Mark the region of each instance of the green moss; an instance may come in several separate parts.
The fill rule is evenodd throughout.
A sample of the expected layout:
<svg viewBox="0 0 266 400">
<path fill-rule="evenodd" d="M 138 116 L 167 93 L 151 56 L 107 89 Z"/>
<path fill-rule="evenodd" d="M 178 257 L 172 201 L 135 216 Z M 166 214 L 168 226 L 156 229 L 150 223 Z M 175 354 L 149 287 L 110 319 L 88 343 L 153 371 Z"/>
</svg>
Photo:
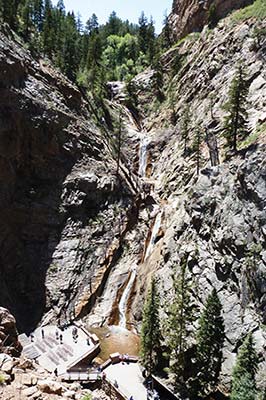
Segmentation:
<svg viewBox="0 0 266 400">
<path fill-rule="evenodd" d="M 254 17 L 260 20 L 263 20 L 266 16 L 266 1 L 264 0 L 256 0 L 254 3 L 240 10 L 234 12 L 231 16 L 231 21 L 235 23 L 235 22 L 244 21 L 250 18 Z"/>
<path fill-rule="evenodd" d="M 0 374 L 0 386 L 4 384 L 5 382 L 5 377 L 4 376 Z"/>
</svg>

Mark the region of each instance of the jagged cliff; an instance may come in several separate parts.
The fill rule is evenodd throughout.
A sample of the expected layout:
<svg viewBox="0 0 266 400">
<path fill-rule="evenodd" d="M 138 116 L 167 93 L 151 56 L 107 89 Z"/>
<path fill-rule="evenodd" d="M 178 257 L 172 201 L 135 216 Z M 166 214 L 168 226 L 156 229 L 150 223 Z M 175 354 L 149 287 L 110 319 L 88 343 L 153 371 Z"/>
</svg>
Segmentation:
<svg viewBox="0 0 266 400">
<path fill-rule="evenodd" d="M 264 325 L 266 316 L 266 267 L 265 252 L 266 160 L 265 156 L 266 120 L 266 86 L 265 67 L 266 38 L 258 45 L 254 32 L 265 27 L 265 22 L 251 20 L 235 22 L 231 17 L 224 20 L 212 31 L 205 30 L 199 35 L 192 35 L 172 48 L 162 57 L 162 66 L 164 73 L 164 100 L 158 103 L 152 70 L 140 75 L 135 79 L 149 140 L 148 148 L 151 178 L 155 188 L 155 197 L 160 199 L 162 225 L 157 232 L 156 245 L 152 254 L 140 267 L 135 299 L 132 310 L 135 320 L 141 320 L 141 306 L 147 283 L 154 274 L 160 278 L 161 305 L 171 301 L 171 273 L 180 263 L 181 256 L 187 253 L 189 275 L 192 279 L 194 300 L 201 310 L 211 289 L 216 287 L 223 306 L 223 313 L 226 329 L 226 339 L 224 347 L 224 359 L 221 376 L 220 388 L 223 393 L 229 392 L 232 369 L 239 346 L 248 332 L 253 332 L 260 357 L 260 372 L 257 377 L 261 388 L 265 385 L 265 361 L 266 338 Z M 240 145 L 241 150 L 237 154 L 226 157 L 222 132 L 225 112 L 222 106 L 226 102 L 228 91 L 238 60 L 245 66 L 249 83 L 248 104 L 249 125 L 251 134 Z M 184 157 L 184 142 L 181 135 L 180 124 L 185 104 L 189 104 L 191 118 L 189 138 L 193 138 L 195 121 L 206 129 L 216 133 L 221 164 L 211 168 L 207 143 L 201 145 L 201 171 L 198 177 L 192 155 Z M 176 125 L 171 122 L 173 112 L 177 119 Z M 175 61 L 178 56 L 181 61 L 175 70 Z"/>
<path fill-rule="evenodd" d="M 266 28 L 265 23 L 255 20 L 234 20 L 230 18 L 221 21 L 214 30 L 204 29 L 201 34 L 191 35 L 179 42 L 161 57 L 163 75 L 160 99 L 154 83 L 155 70 L 148 69 L 133 80 L 135 86 L 140 120 L 135 121 L 125 106 L 125 98 L 118 84 L 118 95 L 107 105 L 117 113 L 122 103 L 126 133 L 123 139 L 123 156 L 119 180 L 106 138 L 93 123 L 91 108 L 79 90 L 46 62 L 34 59 L 13 34 L 5 29 L 0 35 L 0 138 L 1 186 L 0 207 L 2 214 L 0 234 L 0 304 L 12 310 L 16 317 L 20 331 L 29 331 L 41 321 L 45 323 L 58 319 L 81 318 L 89 324 L 117 324 L 122 308 L 124 323 L 128 322 L 139 332 L 144 298 L 152 275 L 160 278 L 161 305 L 171 300 L 172 269 L 179 266 L 181 254 L 188 255 L 188 272 L 193 284 L 193 297 L 200 310 L 214 286 L 222 302 L 226 333 L 220 390 L 228 394 L 232 369 L 239 346 L 247 332 L 253 332 L 260 359 L 259 386 L 264 387 L 265 378 L 266 268 L 266 167 L 265 163 L 266 113 L 266 37 L 258 38 L 255 33 Z M 240 152 L 226 155 L 222 136 L 223 106 L 238 60 L 245 64 L 249 84 L 248 107 L 250 134 L 240 145 Z M 202 160 L 199 177 L 192 156 L 184 157 L 184 143 L 179 129 L 185 103 L 189 104 L 192 116 L 203 126 L 213 131 L 218 141 L 220 166 L 211 167 L 207 143 L 201 145 Z M 201 28 L 206 23 L 209 2 L 174 2 L 171 18 L 176 38 Z M 233 7 L 240 7 L 247 2 L 218 2 L 216 10 L 221 18 Z M 191 141 L 194 134 L 192 122 L 189 133 Z M 162 307 L 161 318 L 166 318 Z"/>
<path fill-rule="evenodd" d="M 174 41 L 192 32 L 200 32 L 205 25 L 212 22 L 209 18 L 214 18 L 216 21 L 224 17 L 234 9 L 240 8 L 252 3 L 254 0 L 191 0 L 174 0 L 171 14 L 170 12 L 169 20 L 172 30 L 172 34 Z M 210 17 L 210 7 L 212 7 L 213 13 L 213 17 Z"/>
<path fill-rule="evenodd" d="M 92 122 L 92 116 L 79 90 L 48 64 L 41 60 L 36 61 L 13 34 L 6 29 L 0 33 L 0 79 L 1 85 L 0 108 L 0 138 L 1 186 L 0 206 L 1 212 L 0 247 L 0 303 L 14 313 L 20 331 L 30 331 L 40 321 L 44 314 L 52 310 L 48 316 L 47 321 L 60 316 L 64 320 L 75 313 L 74 306 L 81 299 L 87 304 L 83 296 L 98 290 L 105 272 L 119 248 L 118 240 L 114 240 L 119 228 L 116 223 L 117 210 L 121 207 L 120 216 L 122 228 L 126 214 L 132 203 L 132 194 L 122 179 L 118 182 L 115 171 L 116 167 L 99 131 Z M 77 313 L 82 309 L 81 305 Z"/>
</svg>

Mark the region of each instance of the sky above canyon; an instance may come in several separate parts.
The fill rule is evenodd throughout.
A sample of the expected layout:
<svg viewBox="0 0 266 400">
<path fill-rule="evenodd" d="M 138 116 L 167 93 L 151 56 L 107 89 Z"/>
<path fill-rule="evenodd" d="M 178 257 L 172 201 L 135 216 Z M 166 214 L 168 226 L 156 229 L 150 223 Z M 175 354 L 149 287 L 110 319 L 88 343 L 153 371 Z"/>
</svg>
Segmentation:
<svg viewBox="0 0 266 400">
<path fill-rule="evenodd" d="M 129 1 L 125 0 L 63 0 L 67 11 L 71 11 L 74 10 L 75 14 L 80 13 L 82 18 L 83 24 L 94 12 L 97 16 L 100 23 L 105 23 L 112 11 L 116 11 L 117 15 L 124 20 L 128 19 L 131 22 L 137 22 L 142 10 L 149 19 L 151 14 L 155 22 L 156 32 L 160 33 L 165 12 L 170 13 L 172 4 L 172 0 L 165 0 L 161 1 L 157 0 L 133 0 Z M 57 4 L 57 0 L 53 0 L 53 4 Z"/>
</svg>

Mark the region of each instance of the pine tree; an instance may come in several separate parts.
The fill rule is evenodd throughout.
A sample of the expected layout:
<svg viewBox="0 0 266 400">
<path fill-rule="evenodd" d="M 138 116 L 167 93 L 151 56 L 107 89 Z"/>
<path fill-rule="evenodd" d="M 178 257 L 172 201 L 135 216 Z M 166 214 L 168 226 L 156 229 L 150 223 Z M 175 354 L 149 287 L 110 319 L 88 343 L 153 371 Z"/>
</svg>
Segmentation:
<svg viewBox="0 0 266 400">
<path fill-rule="evenodd" d="M 251 379 L 250 375 L 246 373 L 242 376 L 236 381 L 230 397 L 231 400 L 255 400 L 257 397 L 257 392 L 254 384 L 254 380 L 252 379 Z"/>
<path fill-rule="evenodd" d="M 91 17 L 90 17 L 86 23 L 85 28 L 85 30 L 86 34 L 91 35 L 98 32 L 99 27 L 98 18 L 94 12 Z"/>
<path fill-rule="evenodd" d="M 224 109 L 228 112 L 224 122 L 224 136 L 227 142 L 228 147 L 234 151 L 237 151 L 237 144 L 238 140 L 242 139 L 248 134 L 247 121 L 247 114 L 246 107 L 248 90 L 248 86 L 244 71 L 242 65 L 239 65 L 236 73 L 231 84 L 229 91 L 229 97 L 228 102 L 224 105 Z"/>
<path fill-rule="evenodd" d="M 88 74 L 88 84 L 90 89 L 94 95 L 102 91 L 102 87 L 104 83 L 103 81 L 104 77 L 104 73 L 103 68 L 101 64 L 103 47 L 100 35 L 96 32 L 89 38 L 87 59 L 86 62 Z"/>
<path fill-rule="evenodd" d="M 208 24 L 209 28 L 214 28 L 217 24 L 219 20 L 217 13 L 217 8 L 215 4 L 211 4 L 209 9 L 208 12 Z"/>
<path fill-rule="evenodd" d="M 153 74 L 152 80 L 154 87 L 157 99 L 161 102 L 164 100 L 165 96 L 164 97 L 163 86 L 164 83 L 163 78 L 163 69 L 161 61 L 158 53 L 154 56 L 153 60 L 152 67 L 154 71 Z"/>
<path fill-rule="evenodd" d="M 170 82 L 169 104 L 171 111 L 171 123 L 175 126 L 177 122 L 177 113 L 175 107 L 175 96 L 174 87 Z"/>
<path fill-rule="evenodd" d="M 171 303 L 166 310 L 167 317 L 168 317 L 165 325 L 166 331 L 166 339 L 169 350 L 170 364 L 170 368 L 174 375 L 176 389 L 181 390 L 184 388 L 185 374 L 185 353 L 188 347 L 188 339 L 192 333 L 192 323 L 195 318 L 195 306 L 191 298 L 191 284 L 187 274 L 187 256 L 184 256 L 181 261 L 179 272 L 176 270 L 174 275 L 172 276 L 174 293 L 171 299 Z"/>
<path fill-rule="evenodd" d="M 202 156 L 201 147 L 203 140 L 203 135 L 202 128 L 198 125 L 196 125 L 194 132 L 194 138 L 191 149 L 193 153 L 193 159 L 195 160 L 196 164 L 196 172 L 198 176 L 199 174 L 202 161 Z"/>
<path fill-rule="evenodd" d="M 155 56 L 156 58 L 156 52 L 157 50 L 155 40 L 155 30 L 153 18 L 151 17 L 147 27 L 147 33 L 146 37 L 147 43 L 147 54 L 148 62 L 151 63 L 153 62 L 154 58 Z"/>
<path fill-rule="evenodd" d="M 18 24 L 17 15 L 18 6 L 19 4 L 17 0 L 1 0 L 0 5 L 0 17 L 2 21 L 8 23 L 12 29 L 16 30 Z"/>
<path fill-rule="evenodd" d="M 78 42 L 78 33 L 76 25 L 75 16 L 73 13 L 68 13 L 64 20 L 63 29 L 63 38 L 62 49 L 58 51 L 61 53 L 62 59 L 62 64 L 61 68 L 64 73 L 68 76 L 68 78 L 74 81 L 76 77 L 77 72 L 80 58 Z"/>
<path fill-rule="evenodd" d="M 21 16 L 21 32 L 25 40 L 28 41 L 30 37 L 30 31 L 32 27 L 33 23 L 32 18 L 33 9 L 32 8 L 32 1 L 30 0 L 26 0 L 24 5 L 22 7 L 20 12 Z"/>
<path fill-rule="evenodd" d="M 33 0 L 33 22 L 38 32 L 39 30 L 39 33 L 42 29 L 43 23 L 43 15 L 44 9 L 43 0 Z"/>
<path fill-rule="evenodd" d="M 45 0 L 44 15 L 43 29 L 42 36 L 43 48 L 44 54 L 48 56 L 48 57 L 52 57 L 53 52 L 55 48 L 56 41 L 55 26 L 56 25 L 53 16 L 53 7 L 51 1 L 52 0 Z"/>
<path fill-rule="evenodd" d="M 161 38 L 162 46 L 164 50 L 170 48 L 172 43 L 171 34 L 171 28 L 169 23 L 169 19 L 166 13 L 164 16 L 162 35 L 161 33 Z"/>
<path fill-rule="evenodd" d="M 258 368 L 258 356 L 256 352 L 253 340 L 252 334 L 249 334 L 244 341 L 242 345 L 239 350 L 236 364 L 233 370 L 232 381 L 232 389 L 231 400 L 251 400 L 255 399 L 256 395 L 256 385 L 255 376 L 257 372 Z"/>
<path fill-rule="evenodd" d="M 183 113 L 181 119 L 180 127 L 181 137 L 184 142 L 184 150 L 183 152 L 185 157 L 188 153 L 188 149 L 189 133 L 189 129 L 191 121 L 191 117 L 189 108 L 188 104 L 185 104 L 183 111 Z"/>
<path fill-rule="evenodd" d="M 107 36 L 114 35 L 120 35 L 120 31 L 122 24 L 123 24 L 121 20 L 117 15 L 115 11 L 113 11 L 110 15 L 107 23 L 105 27 L 106 33 Z"/>
<path fill-rule="evenodd" d="M 220 371 L 222 362 L 222 352 L 225 336 L 224 327 L 224 323 L 222 315 L 222 306 L 216 290 L 214 289 L 207 299 L 205 307 L 199 319 L 199 326 L 197 336 L 197 342 L 196 363 L 198 374 L 197 378 L 199 385 L 199 391 L 198 395 L 204 395 L 208 390 L 214 388 L 218 381 Z"/>
<path fill-rule="evenodd" d="M 160 348 L 160 337 L 161 339 L 160 326 L 159 311 L 160 303 L 159 296 L 157 290 L 157 284 L 155 278 L 152 278 L 151 284 L 145 303 L 143 311 L 142 319 L 141 340 L 141 356 L 143 364 L 150 374 L 155 371 L 158 361 L 158 355 Z"/>
<path fill-rule="evenodd" d="M 145 12 L 142 12 L 139 18 L 139 25 L 138 38 L 140 49 L 145 55 L 147 53 L 148 45 L 147 41 L 148 31 L 148 22 L 147 18 L 144 13 Z"/>
</svg>

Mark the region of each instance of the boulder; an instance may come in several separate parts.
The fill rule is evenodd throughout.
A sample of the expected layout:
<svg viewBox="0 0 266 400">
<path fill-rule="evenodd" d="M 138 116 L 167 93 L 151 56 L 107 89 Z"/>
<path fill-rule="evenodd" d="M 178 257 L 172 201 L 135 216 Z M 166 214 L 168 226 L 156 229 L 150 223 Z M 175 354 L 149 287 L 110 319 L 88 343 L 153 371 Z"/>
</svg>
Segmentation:
<svg viewBox="0 0 266 400">
<path fill-rule="evenodd" d="M 42 380 L 38 381 L 37 387 L 41 392 L 51 394 L 61 395 L 64 390 L 64 388 L 62 384 L 56 381 L 53 381 L 49 379 L 45 379 L 47 380 Z"/>
</svg>

